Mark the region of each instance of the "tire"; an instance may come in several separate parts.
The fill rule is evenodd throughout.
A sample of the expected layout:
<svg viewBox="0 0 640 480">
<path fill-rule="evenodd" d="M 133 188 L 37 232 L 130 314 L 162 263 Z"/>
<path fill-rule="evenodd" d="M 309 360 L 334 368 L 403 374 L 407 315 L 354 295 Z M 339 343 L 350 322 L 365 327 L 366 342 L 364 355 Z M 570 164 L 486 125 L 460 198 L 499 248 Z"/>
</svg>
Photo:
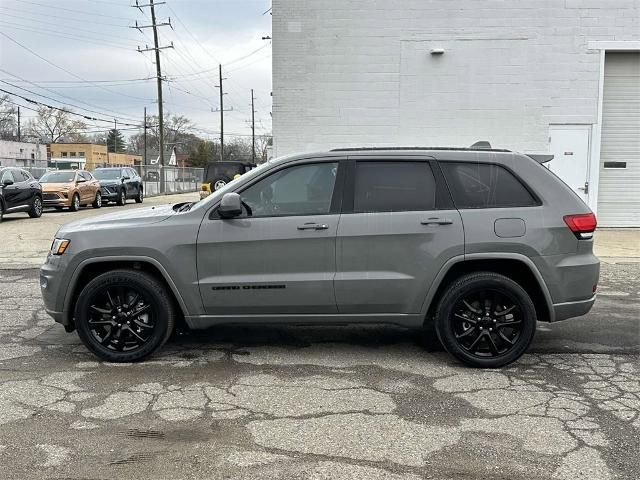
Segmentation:
<svg viewBox="0 0 640 480">
<path fill-rule="evenodd" d="M 1 201 L 0 204 L 0 223 L 2 223 L 4 214 L 4 207 Z"/>
<path fill-rule="evenodd" d="M 77 212 L 79 210 L 80 206 L 80 199 L 78 194 L 77 193 L 73 195 L 71 205 L 70 204 L 69 210 L 73 212 Z"/>
<path fill-rule="evenodd" d="M 124 206 L 126 203 L 126 193 L 124 189 L 121 189 L 118 194 L 118 197 L 116 201 L 116 204 L 120 206 Z"/>
<path fill-rule="evenodd" d="M 479 368 L 497 368 L 510 364 L 524 354 L 534 337 L 537 319 L 534 305 L 530 297 L 520 285 L 505 276 L 490 272 L 477 272 L 460 277 L 447 287 L 437 307 L 435 318 L 437 335 L 445 349 L 457 359 L 469 366 Z"/>
<path fill-rule="evenodd" d="M 74 318 L 80 339 L 89 350 L 101 359 L 110 362 L 133 362 L 142 360 L 160 348 L 172 334 L 175 324 L 175 314 L 170 295 L 165 286 L 154 277 L 146 273 L 132 270 L 114 270 L 97 276 L 86 285 L 80 294 L 76 303 Z M 131 306 L 126 303 L 133 301 L 133 294 L 137 294 L 137 298 Z M 140 314 L 134 315 L 143 308 L 147 308 Z M 100 310 L 92 309 L 92 305 L 96 306 Z M 139 342 L 140 337 L 145 342 Z M 122 311 L 118 310 L 119 304 Z"/>
<path fill-rule="evenodd" d="M 34 218 L 40 218 L 42 214 L 43 209 L 43 205 L 42 200 L 40 196 L 36 196 L 33 201 L 33 203 L 29 211 L 28 212 L 29 217 Z"/>
<path fill-rule="evenodd" d="M 215 178 L 211 184 L 210 183 L 212 192 L 217 190 L 221 188 L 231 181 L 230 177 L 224 176 L 221 177 Z"/>
<path fill-rule="evenodd" d="M 92 202 L 92 207 L 96 209 L 101 208 L 102 204 L 102 197 L 100 191 L 97 191 L 96 193 L 96 197 L 93 203 Z"/>
<path fill-rule="evenodd" d="M 137 194 L 135 198 L 135 202 L 139 204 L 142 203 L 143 203 L 144 197 L 143 187 L 139 187 Z"/>
</svg>

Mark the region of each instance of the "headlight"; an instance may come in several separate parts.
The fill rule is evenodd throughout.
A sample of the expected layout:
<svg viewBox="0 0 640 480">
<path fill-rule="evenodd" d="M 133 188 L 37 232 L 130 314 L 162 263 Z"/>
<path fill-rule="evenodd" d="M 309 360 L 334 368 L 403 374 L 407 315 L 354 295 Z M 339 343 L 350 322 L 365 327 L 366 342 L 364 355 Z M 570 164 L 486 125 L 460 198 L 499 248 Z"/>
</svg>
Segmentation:
<svg viewBox="0 0 640 480">
<path fill-rule="evenodd" d="M 67 239 L 63 239 L 55 238 L 53 241 L 51 248 L 51 254 L 54 255 L 62 255 L 67 249 L 71 241 Z"/>
</svg>

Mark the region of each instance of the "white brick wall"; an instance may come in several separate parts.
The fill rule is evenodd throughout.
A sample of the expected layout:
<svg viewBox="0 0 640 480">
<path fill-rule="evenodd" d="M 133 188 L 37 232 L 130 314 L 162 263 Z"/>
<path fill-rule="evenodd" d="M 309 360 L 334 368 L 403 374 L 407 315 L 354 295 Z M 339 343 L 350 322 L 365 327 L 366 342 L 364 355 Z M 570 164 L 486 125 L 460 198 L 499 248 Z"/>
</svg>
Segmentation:
<svg viewBox="0 0 640 480">
<path fill-rule="evenodd" d="M 468 145 L 477 140 L 489 140 L 494 145 L 523 151 L 546 151 L 549 123 L 597 123 L 600 51 L 588 50 L 587 43 L 594 40 L 640 40 L 640 0 L 273 0 L 273 116 L 274 150 L 275 155 L 343 146 L 364 145 Z M 429 55 L 432 48 L 445 48 L 444 56 Z"/>
</svg>

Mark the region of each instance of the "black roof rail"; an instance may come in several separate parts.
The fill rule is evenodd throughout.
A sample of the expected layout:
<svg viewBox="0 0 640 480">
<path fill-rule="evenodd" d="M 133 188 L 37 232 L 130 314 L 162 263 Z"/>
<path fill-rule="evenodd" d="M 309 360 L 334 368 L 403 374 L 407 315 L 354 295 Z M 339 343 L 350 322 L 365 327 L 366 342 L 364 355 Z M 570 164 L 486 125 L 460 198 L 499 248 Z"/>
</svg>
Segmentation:
<svg viewBox="0 0 640 480">
<path fill-rule="evenodd" d="M 511 151 L 506 149 L 501 149 L 481 147 L 421 147 L 405 147 L 393 146 L 391 147 L 352 147 L 336 148 L 329 150 L 332 152 L 366 151 L 398 151 L 402 150 L 411 151 L 427 151 L 431 150 L 442 151 L 479 151 L 502 152 L 512 153 Z"/>
</svg>

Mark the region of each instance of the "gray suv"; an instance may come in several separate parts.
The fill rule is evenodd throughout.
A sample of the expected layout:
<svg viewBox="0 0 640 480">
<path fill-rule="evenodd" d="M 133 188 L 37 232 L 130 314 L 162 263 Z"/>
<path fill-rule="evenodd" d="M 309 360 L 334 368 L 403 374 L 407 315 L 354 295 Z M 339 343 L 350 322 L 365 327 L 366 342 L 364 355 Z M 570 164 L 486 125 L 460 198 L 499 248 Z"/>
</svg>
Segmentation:
<svg viewBox="0 0 640 480">
<path fill-rule="evenodd" d="M 520 358 L 533 339 L 537 321 L 552 322 L 586 314 L 594 304 L 600 264 L 592 252 L 596 217 L 574 192 L 532 156 L 488 148 L 362 148 L 285 157 L 265 163 L 198 202 L 147 208 L 85 219 L 60 227 L 41 273 L 41 287 L 47 312 L 70 332 L 76 329 L 83 343 L 100 358 L 117 363 L 141 360 L 165 344 L 179 319 L 195 330 L 226 324 L 393 324 L 433 331 L 447 351 L 466 364 L 478 367 L 499 367 Z"/>
</svg>

